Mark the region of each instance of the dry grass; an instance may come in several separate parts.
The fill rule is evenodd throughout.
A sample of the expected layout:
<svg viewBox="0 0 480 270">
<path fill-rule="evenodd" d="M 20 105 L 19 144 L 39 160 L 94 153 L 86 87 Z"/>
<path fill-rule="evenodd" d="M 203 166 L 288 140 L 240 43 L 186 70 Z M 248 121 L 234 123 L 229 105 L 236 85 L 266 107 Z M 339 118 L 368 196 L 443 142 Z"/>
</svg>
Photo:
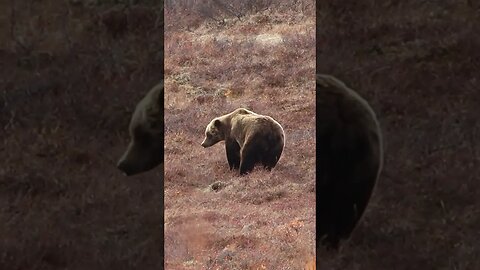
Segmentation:
<svg viewBox="0 0 480 270">
<path fill-rule="evenodd" d="M 141 1 L 126 13 L 111 1 L 100 1 L 96 4 L 50 1 L 0 1 L 0 87 L 2 94 L 0 105 L 0 269 L 160 269 L 162 255 L 161 208 L 161 168 L 130 179 L 120 177 L 113 164 L 126 146 L 128 122 L 134 105 L 160 77 L 163 33 L 156 25 L 161 2 Z M 220 22 L 192 17 L 195 27 L 173 28 L 167 32 L 166 87 L 166 148 L 165 193 L 166 233 L 165 242 L 167 269 L 301 269 L 305 259 L 313 253 L 314 225 L 314 138 L 313 45 L 315 41 L 313 16 L 296 9 L 290 13 L 272 10 L 250 14 L 241 20 L 229 18 Z M 471 1 L 347 1 L 338 4 L 322 2 L 317 20 L 317 69 L 341 78 L 367 98 L 378 113 L 386 139 L 386 165 L 372 201 L 352 240 L 336 256 L 318 250 L 319 269 L 479 269 L 479 174 L 479 79 L 480 15 L 478 3 Z M 211 118 L 243 105 L 278 119 L 288 133 L 286 150 L 276 169 L 269 173 L 259 170 L 244 178 L 228 170 L 222 144 L 206 150 L 200 147 L 204 127 Z M 220 180 L 227 185 L 217 192 L 208 190 L 209 185 Z"/>
<path fill-rule="evenodd" d="M 322 72 L 334 74 L 356 89 L 370 101 L 378 114 L 385 135 L 386 164 L 374 196 L 364 218 L 352 239 L 337 256 L 326 254 L 320 249 L 318 269 L 480 269 L 479 248 L 480 217 L 478 208 L 480 195 L 478 142 L 480 138 L 478 117 L 480 96 L 479 74 L 480 14 L 478 3 L 459 1 L 344 1 L 340 4 L 324 3 L 319 6 L 317 37 L 317 69 Z"/>
<path fill-rule="evenodd" d="M 314 208 L 315 144 L 314 60 L 315 55 L 314 16 L 301 16 L 296 13 L 280 13 L 271 11 L 244 17 L 242 21 L 232 19 L 224 26 L 218 27 L 206 21 L 192 31 L 173 29 L 166 32 L 165 87 L 165 251 L 166 269 L 302 269 L 308 258 L 314 253 L 315 225 Z M 212 118 L 227 113 L 240 106 L 246 106 L 259 113 L 272 116 L 282 124 L 286 133 L 286 143 L 285 150 L 276 168 L 269 173 L 259 168 L 245 177 L 238 176 L 238 172 L 229 171 L 223 142 L 205 150 L 200 146 L 206 126 Z M 222 188 L 215 191 L 210 186 L 220 181 Z M 265 23 L 258 23 L 258 17 L 265 17 Z"/>
<path fill-rule="evenodd" d="M 163 32 L 150 18 L 157 18 L 158 5 L 139 4 L 131 7 L 126 15 L 133 22 L 135 18 L 141 18 L 139 22 L 124 24 L 119 19 L 117 28 L 107 23 L 114 14 L 122 14 L 121 8 L 110 3 L 89 6 L 68 1 L 0 1 L 0 90 L 2 95 L 0 105 L 0 269 L 160 269 L 163 250 L 161 169 L 133 178 L 124 178 L 114 166 L 126 146 L 128 121 L 136 103 L 161 77 L 158 71 L 163 67 L 161 49 L 163 42 Z"/>
</svg>

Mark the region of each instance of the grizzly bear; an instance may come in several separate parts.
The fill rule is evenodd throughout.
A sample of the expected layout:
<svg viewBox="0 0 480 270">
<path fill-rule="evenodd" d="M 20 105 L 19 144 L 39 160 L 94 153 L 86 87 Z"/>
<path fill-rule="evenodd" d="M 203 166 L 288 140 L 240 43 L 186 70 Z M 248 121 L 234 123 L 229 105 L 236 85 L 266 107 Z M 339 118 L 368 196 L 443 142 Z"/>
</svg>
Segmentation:
<svg viewBox="0 0 480 270">
<path fill-rule="evenodd" d="M 205 138 L 201 144 L 204 148 L 209 147 L 221 141 L 225 141 L 227 161 L 231 170 L 235 169 L 239 169 L 240 175 L 244 175 L 252 171 L 256 164 L 261 164 L 265 169 L 270 170 L 275 167 L 284 149 L 285 138 L 284 131 L 281 125 L 275 120 L 272 117 L 258 114 L 243 108 L 238 108 L 232 112 L 222 116 L 213 119 L 207 126 L 205 132 Z"/>
<path fill-rule="evenodd" d="M 117 163 L 117 168 L 124 172 L 127 176 L 136 174 L 147 171 L 163 163 L 164 153 L 164 118 L 163 114 L 164 94 L 164 83 L 163 80 L 152 88 L 142 100 L 137 105 L 131 119 L 129 127 L 129 131 L 131 139 L 128 147 L 126 151 Z"/>
<path fill-rule="evenodd" d="M 317 168 L 316 189 L 317 193 L 316 208 L 316 228 L 317 246 L 323 245 L 329 250 L 337 250 L 341 240 L 348 239 L 365 211 L 383 165 L 383 146 L 381 130 L 375 114 L 369 104 L 353 90 L 332 75 L 316 74 L 316 130 L 317 134 L 316 147 Z"/>
</svg>

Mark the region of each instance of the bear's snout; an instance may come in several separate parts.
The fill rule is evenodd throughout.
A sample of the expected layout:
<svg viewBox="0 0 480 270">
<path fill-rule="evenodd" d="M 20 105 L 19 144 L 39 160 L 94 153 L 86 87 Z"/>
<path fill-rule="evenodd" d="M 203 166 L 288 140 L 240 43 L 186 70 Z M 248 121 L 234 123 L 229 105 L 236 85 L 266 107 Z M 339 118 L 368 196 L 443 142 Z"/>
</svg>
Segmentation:
<svg viewBox="0 0 480 270">
<path fill-rule="evenodd" d="M 206 141 L 202 142 L 201 146 L 203 146 L 205 148 L 212 146 L 214 144 L 212 142 L 204 140 Z"/>
</svg>

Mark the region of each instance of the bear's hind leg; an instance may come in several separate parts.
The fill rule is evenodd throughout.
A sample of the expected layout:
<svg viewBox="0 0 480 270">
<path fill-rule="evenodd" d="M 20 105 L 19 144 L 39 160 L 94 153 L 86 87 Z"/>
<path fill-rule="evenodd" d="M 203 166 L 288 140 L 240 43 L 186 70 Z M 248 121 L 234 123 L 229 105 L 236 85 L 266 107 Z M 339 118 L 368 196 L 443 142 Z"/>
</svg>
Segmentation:
<svg viewBox="0 0 480 270">
<path fill-rule="evenodd" d="M 254 169 L 255 162 L 254 161 L 251 157 L 247 157 L 247 158 L 242 159 L 240 165 L 240 174 L 243 175 L 244 175 L 250 172 Z"/>
<path fill-rule="evenodd" d="M 240 172 L 241 175 L 247 174 L 249 172 L 253 170 L 258 158 L 258 149 L 257 149 L 253 146 L 247 143 L 241 151 Z"/>
<path fill-rule="evenodd" d="M 265 157 L 262 162 L 262 163 L 264 167 L 267 171 L 271 171 L 276 165 L 277 161 L 278 161 L 276 157 Z"/>
<path fill-rule="evenodd" d="M 266 170 L 270 171 L 275 167 L 279 160 L 282 153 L 282 148 L 279 148 L 281 149 L 272 152 L 272 151 L 266 155 L 262 156 L 262 163 L 263 165 Z"/>
<path fill-rule="evenodd" d="M 323 245 L 328 250 L 335 250 L 339 247 L 340 238 L 338 234 L 338 224 L 336 221 L 336 216 L 337 206 L 334 201 L 334 197 L 331 186 L 320 185 L 316 188 L 319 188 L 316 212 L 317 223 L 316 224 L 316 233 L 318 238 L 317 246 Z"/>
</svg>

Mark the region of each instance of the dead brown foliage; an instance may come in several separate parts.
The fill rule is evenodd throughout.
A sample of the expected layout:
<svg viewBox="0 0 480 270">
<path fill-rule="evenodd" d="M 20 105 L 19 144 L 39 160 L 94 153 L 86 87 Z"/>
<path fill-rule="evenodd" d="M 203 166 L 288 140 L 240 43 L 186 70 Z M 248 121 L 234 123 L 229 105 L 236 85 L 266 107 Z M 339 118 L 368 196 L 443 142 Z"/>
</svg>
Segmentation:
<svg viewBox="0 0 480 270">
<path fill-rule="evenodd" d="M 271 16 L 258 16 L 265 12 L 272 13 L 280 13 L 313 18 L 315 11 L 315 0 L 238 0 L 234 1 L 224 0 L 166 0 L 165 5 L 166 29 L 171 30 L 186 30 L 190 32 L 196 28 L 206 23 L 211 27 L 228 28 L 232 21 L 239 22 L 248 21 L 253 16 L 258 24 L 263 24 L 275 18 Z"/>
<path fill-rule="evenodd" d="M 314 17 L 291 12 L 265 12 L 245 17 L 223 28 L 218 28 L 206 22 L 191 32 L 174 30 L 167 31 L 165 39 L 166 56 L 165 63 L 165 161 L 165 247 L 166 269 L 302 269 L 314 251 L 314 202 L 315 150 L 314 33 Z M 245 177 L 240 177 L 236 171 L 229 171 L 223 142 L 205 150 L 201 145 L 205 128 L 211 119 L 243 105 L 256 112 L 272 116 L 282 124 L 286 133 L 286 143 L 285 150 L 276 168 L 270 173 L 259 168 Z"/>
</svg>

